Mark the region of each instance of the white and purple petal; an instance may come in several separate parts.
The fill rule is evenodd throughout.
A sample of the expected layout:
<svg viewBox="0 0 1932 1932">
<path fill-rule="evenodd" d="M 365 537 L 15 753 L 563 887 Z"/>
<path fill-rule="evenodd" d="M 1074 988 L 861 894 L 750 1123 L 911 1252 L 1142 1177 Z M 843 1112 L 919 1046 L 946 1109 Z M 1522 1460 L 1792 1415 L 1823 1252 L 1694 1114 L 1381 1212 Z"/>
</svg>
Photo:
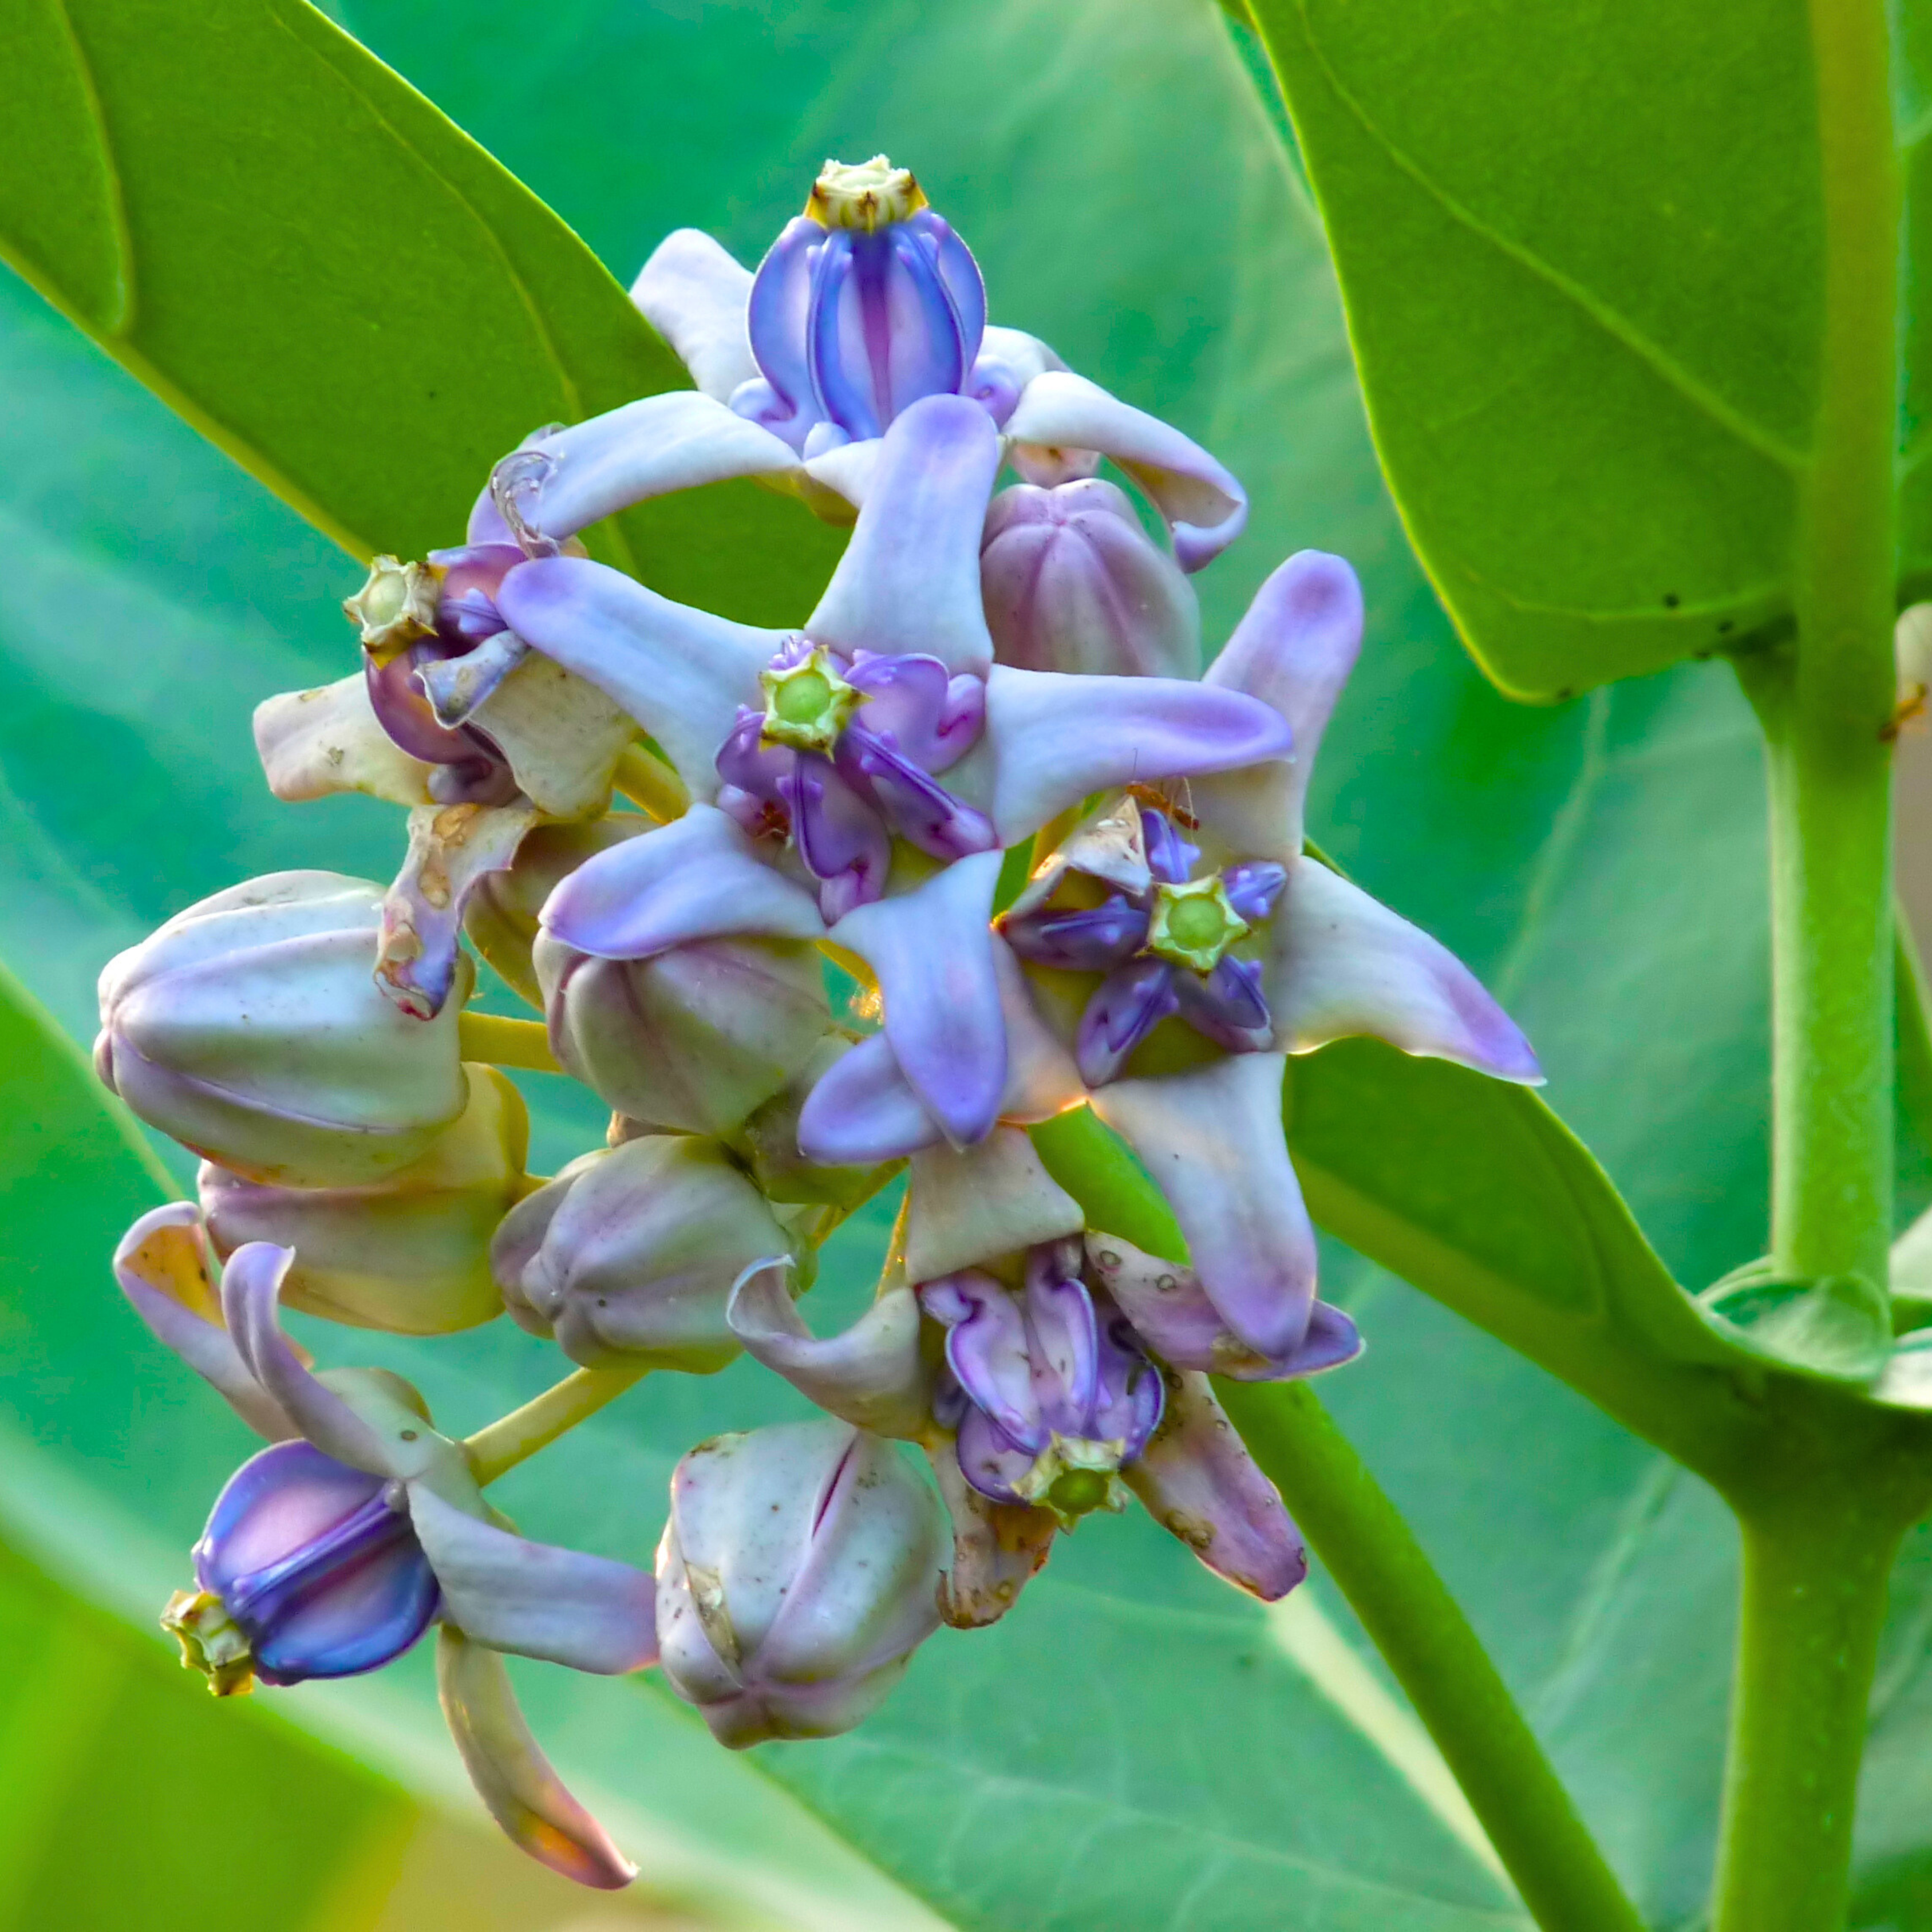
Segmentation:
<svg viewBox="0 0 1932 1932">
<path fill-rule="evenodd" d="M 747 312 L 754 278 L 716 239 L 698 230 L 674 230 L 653 251 L 630 289 L 632 301 L 685 364 L 700 391 L 717 402 L 728 403 L 735 389 L 758 374 L 748 335 Z"/>
</svg>

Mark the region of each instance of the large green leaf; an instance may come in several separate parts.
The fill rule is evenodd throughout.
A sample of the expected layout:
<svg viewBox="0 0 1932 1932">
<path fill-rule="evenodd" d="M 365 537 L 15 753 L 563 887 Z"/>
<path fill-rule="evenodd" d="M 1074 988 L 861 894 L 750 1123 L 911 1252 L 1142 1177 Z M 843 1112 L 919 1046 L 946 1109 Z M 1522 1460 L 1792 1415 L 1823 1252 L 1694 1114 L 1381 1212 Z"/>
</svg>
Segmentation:
<svg viewBox="0 0 1932 1932">
<path fill-rule="evenodd" d="M 624 276 L 664 227 L 692 220 L 754 254 L 827 151 L 908 158 L 981 254 L 999 318 L 1040 330 L 1078 366 L 1209 441 L 1250 483 L 1255 532 L 1202 585 L 1217 638 L 1277 556 L 1303 542 L 1348 552 L 1369 580 L 1373 638 L 1316 776 L 1316 832 L 1356 877 L 1471 957 L 1528 1024 L 1552 1073 L 1552 1095 L 1624 1185 L 1678 1276 L 1701 1282 L 1760 1251 L 1763 1154 L 1762 858 L 1754 734 L 1727 682 L 1682 673 L 1547 716 L 1511 711 L 1467 668 L 1404 548 L 1369 454 L 1320 238 L 1216 15 L 1203 4 L 931 7 L 768 10 L 716 4 L 691 16 L 568 0 L 538 15 L 490 0 L 464 16 L 391 0 L 352 6 L 349 22 L 555 202 Z M 846 1741 L 761 1751 L 753 1761 L 961 1924 L 1030 1928 L 1473 1926 L 1521 1922 L 1465 1838 L 1421 1797 L 1342 1686 L 1318 1696 L 1273 1621 L 1214 1584 L 1138 1516 L 1088 1525 L 997 1631 L 935 1640 L 880 1717 Z M 395 860 L 398 826 L 365 800 L 284 812 L 262 798 L 247 749 L 247 711 L 261 694 L 346 668 L 342 561 L 22 299 L 8 310 L 0 504 L 13 543 L 1 615 L 0 890 L 14 963 L 80 1037 L 100 958 L 178 905 L 241 873 L 312 862 L 382 875 Z M 1489 1339 L 1338 1250 L 1328 1280 L 1368 1327 L 1372 1352 L 1327 1393 L 1446 1571 L 1646 1906 L 1668 1924 L 1694 1911 L 1708 1854 L 1727 1666 L 1730 1536 L 1708 1494 Z M 56 1247 L 50 1214 L 14 1224 L 47 1281 L 10 1395 L 44 1460 L 102 1510 L 74 1556 L 101 1592 L 163 1590 L 212 1490 L 246 1443 L 129 1328 L 98 1260 L 140 1190 L 76 1180 Z M 822 1923 L 910 1917 L 663 1699 L 532 1670 L 526 1688 L 543 1733 L 658 1862 L 701 1877 L 707 1850 L 789 1878 Z M 533 1532 L 635 1557 L 655 1535 L 670 1460 L 703 1433 L 795 1411 L 771 1380 L 740 1367 L 716 1381 L 654 1383 L 505 1485 L 505 1502 Z M 422 1382 L 442 1418 L 466 1427 L 542 1384 L 554 1358 L 501 1325 L 440 1345 L 372 1345 Z M 296 1713 L 448 1766 L 420 1670 L 290 1699 Z M 1322 1082 L 1348 1073 L 1353 1048 L 1300 1069 L 1296 1100 L 1313 1195 L 1345 1161 L 1320 1136 Z M 1877 1808 L 1874 1871 L 1904 1885 L 1924 1844 L 1905 1798 Z M 1922 1636 L 1896 1631 L 1893 1761 L 1910 1761 Z M 814 1297 L 824 1328 L 857 1306 L 874 1216 Z M 598 1132 L 536 1081 L 544 1164 Z M 335 1360 L 370 1354 L 370 1342 L 307 1326 L 304 1337 Z"/>
<path fill-rule="evenodd" d="M 1330 233 L 1377 441 L 1418 550 L 1475 652 L 1506 688 L 1548 697 L 1723 649 L 1788 616 L 1797 492 L 1810 462 L 1822 349 L 1824 237 L 1815 81 L 1805 9 L 1744 0 L 1688 10 L 1667 0 L 1562 8 L 1523 3 L 1418 10 L 1398 0 L 1257 0 L 1256 12 L 1288 92 L 1303 152 Z"/>
</svg>

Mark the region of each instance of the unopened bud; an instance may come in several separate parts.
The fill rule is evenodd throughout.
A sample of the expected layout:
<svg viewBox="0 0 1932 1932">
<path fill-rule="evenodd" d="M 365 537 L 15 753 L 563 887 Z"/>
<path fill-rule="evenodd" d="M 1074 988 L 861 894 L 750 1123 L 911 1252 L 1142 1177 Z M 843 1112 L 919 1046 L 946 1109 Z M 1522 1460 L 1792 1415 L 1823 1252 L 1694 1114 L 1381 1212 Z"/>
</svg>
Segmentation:
<svg viewBox="0 0 1932 1932">
<path fill-rule="evenodd" d="M 250 880 L 194 905 L 108 964 L 99 982 L 102 1028 L 94 1050 L 98 1073 L 142 1118 L 217 1164 L 250 1180 L 299 1186 L 361 1186 L 416 1161 L 464 1110 L 468 1093 L 458 1044 L 457 1018 L 474 974 L 466 960 L 459 962 L 453 997 L 434 1019 L 413 1018 L 382 995 L 373 980 L 383 892 L 376 884 L 324 872 L 292 872 Z"/>
<path fill-rule="evenodd" d="M 490 1249 L 497 1281 L 514 1319 L 535 1333 L 554 1336 L 568 1355 L 588 1366 L 641 1358 L 661 1366 L 703 1374 L 724 1367 L 740 1351 L 725 1316 L 735 1278 L 755 1261 L 786 1251 L 788 1238 L 758 1190 L 716 1142 L 687 1135 L 650 1135 L 581 1158 L 517 1206 L 502 1223 Z"/>
<path fill-rule="evenodd" d="M 644 961 L 612 961 L 580 953 L 546 931 L 532 952 L 554 1048 L 566 1070 L 592 1088 L 612 1109 L 645 1124 L 676 1132 L 730 1136 L 754 1109 L 781 1091 L 814 1054 L 831 1024 L 817 951 L 803 941 L 719 940 L 680 946 Z"/>
<path fill-rule="evenodd" d="M 982 584 L 988 624 L 999 662 L 1032 671 L 1194 677 L 1200 670 L 1200 620 L 1197 596 L 1173 556 L 1146 536 L 1126 494 L 1108 482 L 1090 478 L 1046 489 L 1023 484 L 1003 490 L 992 500 L 982 538 Z"/>
<path fill-rule="evenodd" d="M 770 1738 L 825 1737 L 849 1730 L 876 1708 L 902 1675 L 912 1652 L 936 1627 L 944 1522 L 935 1496 L 890 1443 L 844 1424 L 824 1420 L 716 1437 L 685 1456 L 672 1476 L 670 1516 L 658 1552 L 657 1619 L 662 1664 L 674 1690 L 698 1708 L 719 1741 L 736 1749 Z"/>
<path fill-rule="evenodd" d="M 296 1251 L 280 1292 L 287 1304 L 342 1322 L 407 1334 L 442 1334 L 474 1326 L 500 1314 L 503 1304 L 489 1264 L 491 1235 L 524 1192 L 529 1131 L 527 1110 L 515 1087 L 494 1067 L 470 1065 L 470 1106 L 418 1160 L 392 1175 L 360 1186 L 304 1188 L 260 1184 L 206 1162 L 199 1177 L 200 1199 L 212 1242 L 222 1259 L 248 1241 L 267 1241 Z"/>
</svg>

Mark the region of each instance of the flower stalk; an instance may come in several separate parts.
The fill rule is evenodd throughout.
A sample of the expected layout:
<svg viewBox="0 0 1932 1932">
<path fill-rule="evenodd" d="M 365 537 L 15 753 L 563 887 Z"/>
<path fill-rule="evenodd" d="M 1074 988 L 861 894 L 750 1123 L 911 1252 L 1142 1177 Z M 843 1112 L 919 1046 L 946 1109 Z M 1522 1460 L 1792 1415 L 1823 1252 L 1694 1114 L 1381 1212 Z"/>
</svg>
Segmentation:
<svg viewBox="0 0 1932 1932">
<path fill-rule="evenodd" d="M 547 1029 L 542 1022 L 465 1010 L 460 1016 L 458 1034 L 463 1058 L 499 1066 L 550 1072 L 562 1071 L 550 1047 Z"/>
<path fill-rule="evenodd" d="M 649 1372 L 651 1364 L 623 1364 L 604 1368 L 578 1370 L 521 1407 L 464 1439 L 461 1444 L 478 1485 L 486 1486 L 565 1434 L 629 1389 Z"/>
</svg>

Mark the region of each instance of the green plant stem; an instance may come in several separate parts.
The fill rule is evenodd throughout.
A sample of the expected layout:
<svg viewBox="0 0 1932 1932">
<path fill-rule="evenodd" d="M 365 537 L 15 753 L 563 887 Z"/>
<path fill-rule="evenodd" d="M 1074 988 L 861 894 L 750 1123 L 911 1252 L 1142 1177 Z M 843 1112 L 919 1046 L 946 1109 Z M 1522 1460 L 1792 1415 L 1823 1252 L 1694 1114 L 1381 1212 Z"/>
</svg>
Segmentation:
<svg viewBox="0 0 1932 1932">
<path fill-rule="evenodd" d="M 466 1011 L 459 1016 L 459 1048 L 464 1058 L 500 1066 L 554 1072 L 562 1071 L 550 1047 L 547 1030 L 542 1022 Z"/>
<path fill-rule="evenodd" d="M 466 1438 L 463 1444 L 477 1484 L 487 1486 L 626 1391 L 649 1371 L 646 1364 L 620 1367 L 578 1370 L 521 1407 Z"/>
<path fill-rule="evenodd" d="M 1642 1932 L 1642 1922 L 1593 1840 L 1486 1651 L 1402 1518 L 1306 1383 L 1240 1384 L 1217 1380 L 1216 1390 L 1228 1413 L 1405 1691 L 1450 1768 L 1526 1904 L 1545 1932 Z"/>
<path fill-rule="evenodd" d="M 1858 1772 L 1866 1737 L 1868 1703 L 1886 1604 L 1886 1578 L 1904 1525 L 1862 1509 L 1837 1484 L 1830 1496 L 1742 1514 L 1742 1592 L 1712 1932 L 1834 1932 L 1844 1920 Z"/>
</svg>

